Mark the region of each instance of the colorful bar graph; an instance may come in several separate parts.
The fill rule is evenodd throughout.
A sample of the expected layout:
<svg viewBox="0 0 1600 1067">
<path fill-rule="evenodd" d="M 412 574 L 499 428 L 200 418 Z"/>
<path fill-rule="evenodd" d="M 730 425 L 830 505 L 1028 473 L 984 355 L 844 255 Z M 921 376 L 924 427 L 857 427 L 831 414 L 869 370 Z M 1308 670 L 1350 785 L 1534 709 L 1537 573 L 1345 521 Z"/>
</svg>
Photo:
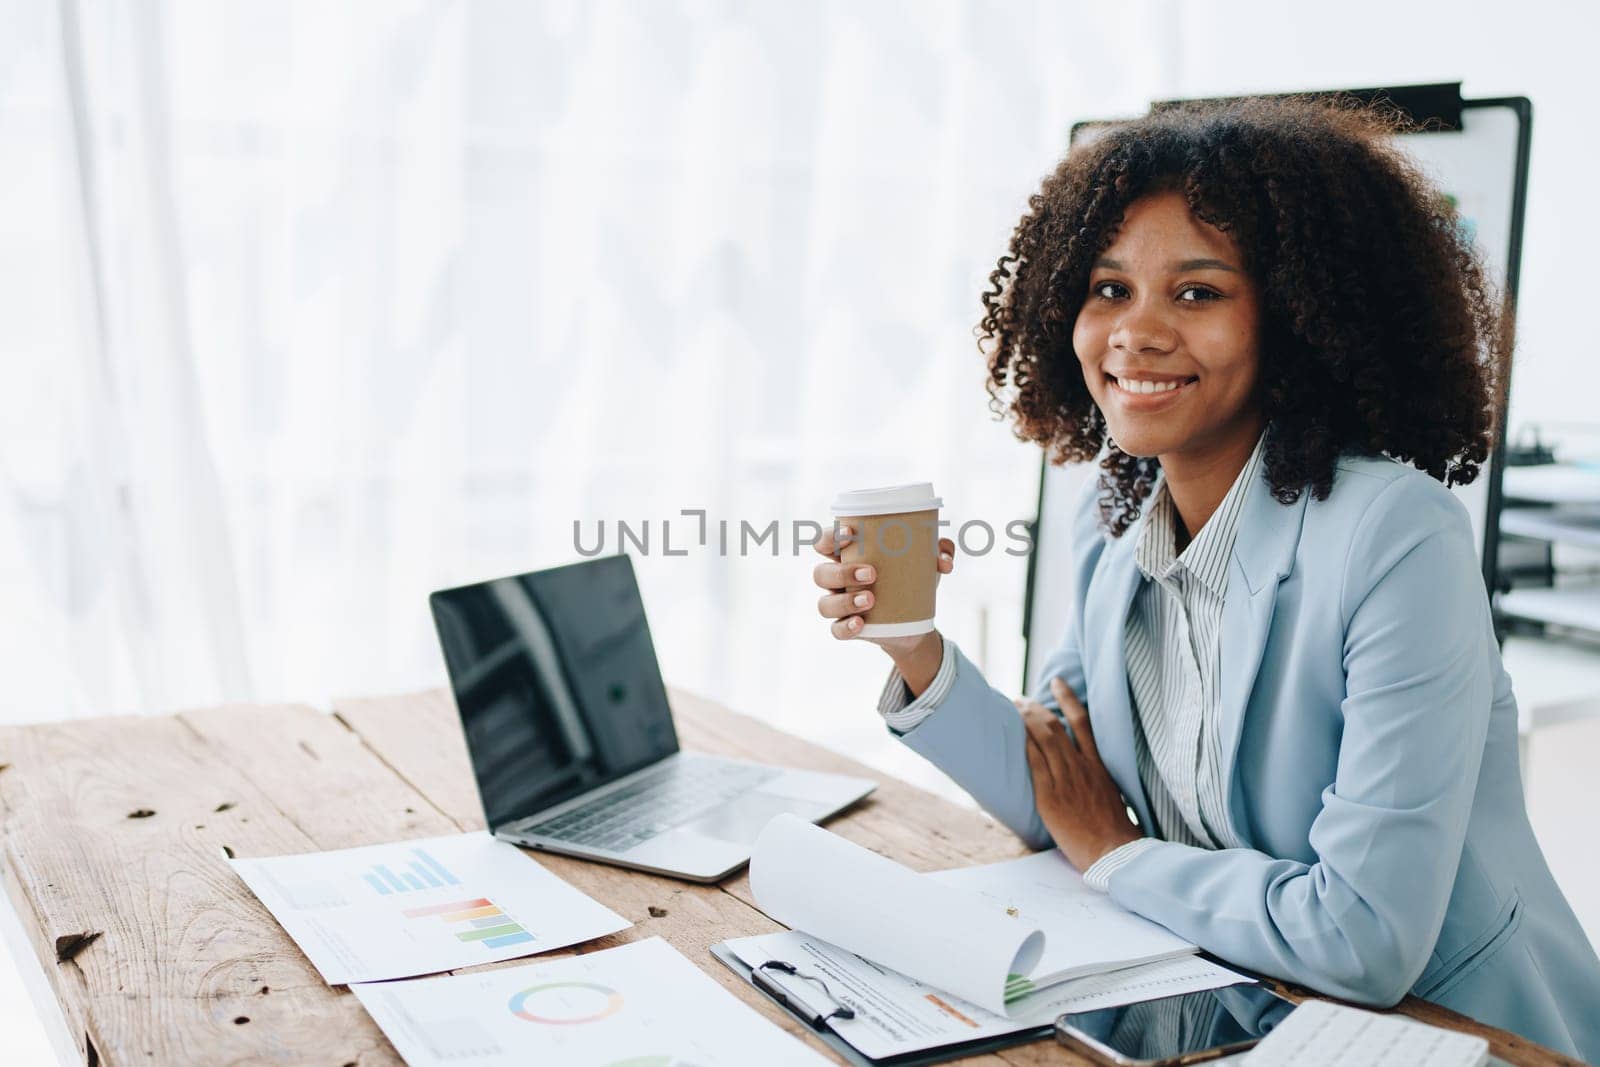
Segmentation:
<svg viewBox="0 0 1600 1067">
<path fill-rule="evenodd" d="M 521 927 L 514 922 L 507 922 L 503 920 L 502 925 L 486 928 L 457 933 L 457 939 L 464 941 L 484 940 L 493 937 L 505 936 L 523 932 Z"/>
<path fill-rule="evenodd" d="M 464 942 L 476 941 L 492 949 L 534 941 L 533 935 L 486 898 L 405 909 L 402 914 L 409 919 L 439 918 L 448 925 L 464 924 L 469 928 L 454 932 L 457 939 Z"/>
<path fill-rule="evenodd" d="M 445 915 L 452 912 L 493 906 L 490 900 L 481 898 L 475 900 L 433 905 L 424 907 L 404 910 L 403 915 L 407 918 L 421 918 L 436 915 Z"/>
<path fill-rule="evenodd" d="M 482 943 L 488 948 L 498 948 L 510 945 L 534 941 L 534 936 L 524 930 L 517 933 L 486 940 Z"/>
</svg>

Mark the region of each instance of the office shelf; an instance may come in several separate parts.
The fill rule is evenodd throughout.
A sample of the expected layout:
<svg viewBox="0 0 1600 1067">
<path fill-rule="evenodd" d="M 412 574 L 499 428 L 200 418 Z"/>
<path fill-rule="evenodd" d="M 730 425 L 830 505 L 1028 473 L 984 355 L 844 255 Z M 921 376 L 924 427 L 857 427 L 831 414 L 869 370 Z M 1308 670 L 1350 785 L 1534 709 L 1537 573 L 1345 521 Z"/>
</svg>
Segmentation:
<svg viewBox="0 0 1600 1067">
<path fill-rule="evenodd" d="M 1501 514 L 1500 528 L 1503 533 L 1552 542 L 1600 548 L 1600 505 L 1584 508 L 1573 507 L 1535 508 L 1522 507 L 1504 509 Z"/>
<path fill-rule="evenodd" d="M 1557 545 L 1579 553 L 1600 550 L 1600 468 L 1592 464 L 1551 464 L 1504 469 L 1503 492 L 1506 503 L 1499 515 L 1502 553 L 1509 549 L 1511 561 L 1534 552 L 1539 560 L 1522 574 L 1501 555 L 1501 577 L 1515 583 L 1527 577 L 1540 584 L 1512 586 L 1495 597 L 1495 609 L 1501 620 L 1514 621 L 1513 631 L 1531 628 L 1536 632 L 1506 634 L 1502 649 L 1503 662 L 1511 673 L 1518 699 L 1520 731 L 1525 739 L 1534 728 L 1600 714 L 1600 581 L 1562 574 L 1556 564 Z"/>
<path fill-rule="evenodd" d="M 1544 465 L 1507 467 L 1503 472 L 1502 491 L 1506 499 L 1559 504 L 1600 504 L 1600 466 L 1585 464 L 1546 464 Z"/>
<path fill-rule="evenodd" d="M 1535 622 L 1600 632 L 1600 583 L 1546 588 L 1517 588 L 1501 594 L 1496 602 L 1502 614 Z"/>
</svg>

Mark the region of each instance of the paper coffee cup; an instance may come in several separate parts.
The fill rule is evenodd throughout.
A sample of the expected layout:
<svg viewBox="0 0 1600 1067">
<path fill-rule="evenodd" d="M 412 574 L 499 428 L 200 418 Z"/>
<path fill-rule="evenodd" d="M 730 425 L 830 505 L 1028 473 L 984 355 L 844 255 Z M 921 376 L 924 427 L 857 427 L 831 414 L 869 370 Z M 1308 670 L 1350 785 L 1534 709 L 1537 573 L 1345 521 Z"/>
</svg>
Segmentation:
<svg viewBox="0 0 1600 1067">
<path fill-rule="evenodd" d="M 877 571 L 876 580 L 868 585 L 846 585 L 846 593 L 870 587 L 874 595 L 873 607 L 862 613 L 863 626 L 858 636 L 875 637 L 911 636 L 931 631 L 934 627 L 939 535 L 937 521 L 942 500 L 934 494 L 932 483 L 913 483 L 904 485 L 848 491 L 837 494 L 830 508 L 837 524 L 849 525 L 854 532 L 851 541 L 840 548 L 840 561 L 845 564 L 871 564 Z"/>
</svg>

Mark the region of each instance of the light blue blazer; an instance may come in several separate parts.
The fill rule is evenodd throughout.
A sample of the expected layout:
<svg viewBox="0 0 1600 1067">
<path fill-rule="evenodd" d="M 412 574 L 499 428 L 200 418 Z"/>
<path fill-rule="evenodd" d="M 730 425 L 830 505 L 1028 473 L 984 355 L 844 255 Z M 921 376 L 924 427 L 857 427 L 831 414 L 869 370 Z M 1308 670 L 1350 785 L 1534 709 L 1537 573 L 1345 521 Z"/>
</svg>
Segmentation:
<svg viewBox="0 0 1600 1067">
<path fill-rule="evenodd" d="M 1419 471 L 1385 458 L 1347 457 L 1339 463 L 1329 499 L 1278 504 L 1263 478 L 1248 488 L 1231 562 L 1222 624 L 1220 725 L 1231 820 L 1246 848 L 1213 851 L 1169 842 L 1150 848 L 1113 874 L 1110 896 L 1228 961 L 1354 1002 L 1388 1007 L 1409 992 L 1564 1052 L 1600 1061 L 1600 962 L 1550 873 L 1527 819 L 1519 772 L 1516 704 L 1498 650 L 1468 515 L 1449 490 Z M 1098 530 L 1093 485 L 1081 500 L 1073 533 L 1075 612 L 1031 697 L 1054 710 L 1047 679 L 1059 675 L 1087 705 L 1101 757 L 1145 828 L 1153 825 L 1135 765 L 1134 724 L 1124 651 L 1124 627 L 1140 578 L 1134 558 L 1139 526 L 1113 540 Z M 1033 848 L 1052 844 L 1037 813 L 1018 711 L 956 648 L 956 679 L 945 701 L 901 739 L 949 775 Z"/>
</svg>

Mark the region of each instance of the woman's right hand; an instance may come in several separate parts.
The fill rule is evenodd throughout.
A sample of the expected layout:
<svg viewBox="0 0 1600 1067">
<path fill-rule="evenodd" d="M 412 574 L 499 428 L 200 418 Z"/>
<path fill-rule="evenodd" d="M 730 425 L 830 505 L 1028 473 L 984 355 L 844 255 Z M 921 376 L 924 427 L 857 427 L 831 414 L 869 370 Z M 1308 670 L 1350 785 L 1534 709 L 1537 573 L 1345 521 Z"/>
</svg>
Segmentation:
<svg viewBox="0 0 1600 1067">
<path fill-rule="evenodd" d="M 813 547 L 829 561 L 817 564 L 813 571 L 814 583 L 826 592 L 818 600 L 818 613 L 831 621 L 830 631 L 836 639 L 847 640 L 858 638 L 863 622 L 861 613 L 871 608 L 875 598 L 871 586 L 877 577 L 876 568 L 868 564 L 841 564 L 833 527 L 829 524 Z M 864 639 L 882 647 L 896 660 L 929 640 L 929 633 L 905 637 L 868 637 Z M 938 543 L 937 569 L 941 576 L 952 573 L 955 545 L 951 538 L 941 538 Z M 841 524 L 838 531 L 847 537 L 854 533 L 848 524 Z M 867 588 L 846 589 L 851 586 Z"/>
</svg>

